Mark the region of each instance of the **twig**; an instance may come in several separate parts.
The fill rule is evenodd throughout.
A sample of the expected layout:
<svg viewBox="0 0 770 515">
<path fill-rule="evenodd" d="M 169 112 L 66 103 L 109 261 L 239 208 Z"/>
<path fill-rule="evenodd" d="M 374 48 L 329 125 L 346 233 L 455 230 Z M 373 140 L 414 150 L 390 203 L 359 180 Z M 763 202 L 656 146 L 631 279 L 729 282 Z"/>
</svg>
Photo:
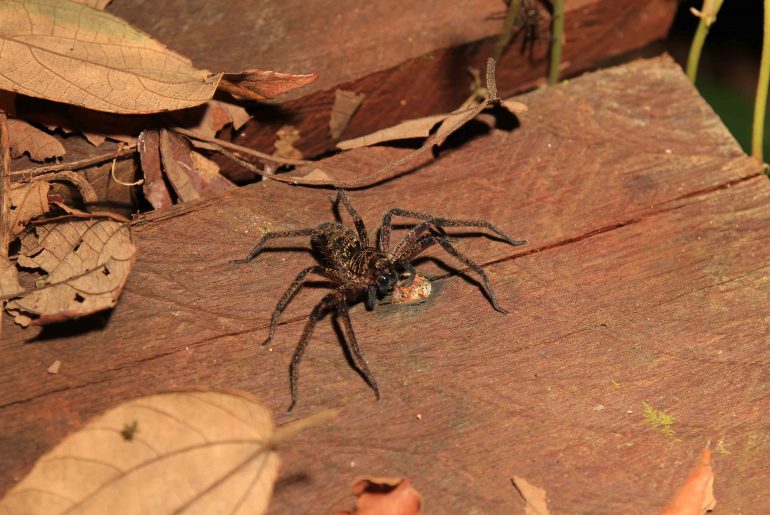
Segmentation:
<svg viewBox="0 0 770 515">
<path fill-rule="evenodd" d="M 553 26 L 551 48 L 551 53 L 549 79 L 549 84 L 556 84 L 559 79 L 563 39 L 564 35 L 564 0 L 553 0 L 553 7 L 554 11 L 553 18 Z"/>
<path fill-rule="evenodd" d="M 72 171 L 85 168 L 115 159 L 119 159 L 132 156 L 137 152 L 135 144 L 131 146 L 117 151 L 113 151 L 77 161 L 70 162 L 31 168 L 10 173 L 11 179 L 15 182 L 26 182 L 36 176 L 64 171 Z"/>
<path fill-rule="evenodd" d="M 755 102 L 752 136 L 752 154 L 760 163 L 764 163 L 763 157 L 764 129 L 765 117 L 768 89 L 768 85 L 770 77 L 770 0 L 764 0 L 764 17 L 763 40 L 760 69 Z"/>
<path fill-rule="evenodd" d="M 263 160 L 282 164 L 300 166 L 310 164 L 313 161 L 283 158 L 274 156 L 220 139 L 203 136 L 192 131 L 185 129 L 176 127 L 171 130 L 191 138 L 210 143 L 256 157 Z"/>
<path fill-rule="evenodd" d="M 689 79 L 693 84 L 695 83 L 702 49 L 710 27 L 716 20 L 717 14 L 721 7 L 723 0 L 704 0 L 700 12 L 694 8 L 690 9 L 692 13 L 700 19 L 690 48 L 686 68 L 686 72 Z"/>
</svg>

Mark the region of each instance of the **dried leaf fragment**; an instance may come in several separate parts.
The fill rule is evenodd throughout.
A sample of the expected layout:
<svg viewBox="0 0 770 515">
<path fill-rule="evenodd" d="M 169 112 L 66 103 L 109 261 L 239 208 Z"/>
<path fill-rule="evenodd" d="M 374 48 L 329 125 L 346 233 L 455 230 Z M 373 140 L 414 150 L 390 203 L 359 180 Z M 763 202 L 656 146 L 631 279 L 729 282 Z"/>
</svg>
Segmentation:
<svg viewBox="0 0 770 515">
<path fill-rule="evenodd" d="M 50 159 L 64 156 L 66 152 L 61 142 L 49 134 L 41 130 L 34 127 L 25 121 L 18 119 L 8 119 L 8 124 L 11 150 L 11 154 L 14 159 L 20 157 L 27 152 L 32 160 L 40 162 Z"/>
<path fill-rule="evenodd" d="M 36 226 L 33 232 L 27 233 L 23 238 L 18 264 L 24 267 L 41 269 L 48 274 L 37 281 L 37 288 L 19 292 L 8 302 L 6 309 L 13 315 L 33 318 L 35 323 L 44 324 L 88 315 L 101 310 L 113 307 L 117 302 L 134 261 L 136 250 L 132 242 L 128 224 L 110 220 L 78 220 L 62 223 L 50 223 Z"/>
<path fill-rule="evenodd" d="M 0 77 L 0 88 L 34 97 L 81 106 L 91 109 L 119 113 L 153 113 L 195 106 L 207 102 L 212 97 L 222 76 L 193 68 L 190 61 L 113 15 L 69 0 L 26 0 L 22 2 L 0 2 Z"/>
<path fill-rule="evenodd" d="M 11 297 L 24 290 L 20 286 L 18 275 L 18 271 L 15 264 L 9 261 L 7 257 L 0 255 L 0 297 L 5 298 Z"/>
<path fill-rule="evenodd" d="M 525 510 L 525 515 L 549 515 L 549 510 L 547 505 L 546 494 L 545 490 L 535 486 L 530 483 L 523 478 L 514 475 L 511 481 L 514 487 L 526 503 Z"/>
<path fill-rule="evenodd" d="M 422 513 L 422 500 L 421 495 L 412 485 L 408 479 L 401 478 L 373 477 L 359 480 L 352 488 L 357 497 L 356 506 L 353 511 L 343 512 L 339 515 L 417 515 Z"/>
<path fill-rule="evenodd" d="M 29 221 L 49 211 L 48 193 L 50 189 L 50 184 L 45 181 L 37 181 L 29 183 L 13 183 L 11 187 L 10 196 L 10 200 L 9 223 L 11 236 L 14 237 L 21 234 Z"/>
<path fill-rule="evenodd" d="M 710 463 L 711 455 L 710 449 L 706 448 L 702 453 L 700 462 L 691 471 L 684 483 L 675 494 L 661 513 L 661 515 L 701 515 L 714 509 L 716 502 L 713 493 L 714 473 Z"/>
<path fill-rule="evenodd" d="M 394 126 L 380 130 L 364 136 L 343 141 L 338 143 L 337 147 L 343 150 L 347 150 L 360 147 L 374 145 L 383 142 L 403 139 L 420 138 L 428 137 L 432 128 L 447 118 L 450 114 L 440 114 L 416 119 L 408 120 Z"/>
<path fill-rule="evenodd" d="M 173 202 L 162 176 L 161 159 L 159 145 L 159 132 L 155 129 L 147 129 L 139 135 L 137 143 L 137 148 L 139 152 L 142 171 L 144 176 L 143 191 L 145 197 L 154 208 L 158 209 L 171 206 Z"/>
<path fill-rule="evenodd" d="M 352 91 L 341 90 L 339 89 L 335 91 L 335 98 L 330 117 L 329 126 L 332 139 L 338 139 L 344 131 L 353 115 L 359 107 L 365 98 L 365 94 L 358 94 Z"/>
<path fill-rule="evenodd" d="M 318 73 L 304 74 L 295 74 L 256 69 L 250 69 L 237 73 L 225 73 L 219 88 L 247 99 L 258 100 L 273 98 L 314 82 L 317 78 Z"/>
<path fill-rule="evenodd" d="M 291 125 L 284 125 L 276 132 L 277 139 L 274 145 L 276 149 L 272 155 L 276 157 L 288 159 L 302 159 L 302 154 L 300 150 L 294 147 L 294 145 L 301 137 L 299 130 L 295 127 Z"/>
<path fill-rule="evenodd" d="M 216 392 L 180 392 L 149 396 L 127 402 L 92 420 L 78 432 L 73 433 L 38 461 L 31 472 L 0 500 L 0 511 L 12 513 L 41 513 L 52 514 L 76 511 L 81 514 L 200 513 L 265 513 L 281 460 L 268 444 L 275 429 L 269 411 L 250 397 Z M 126 427 L 132 427 L 131 438 L 126 438 Z"/>
</svg>

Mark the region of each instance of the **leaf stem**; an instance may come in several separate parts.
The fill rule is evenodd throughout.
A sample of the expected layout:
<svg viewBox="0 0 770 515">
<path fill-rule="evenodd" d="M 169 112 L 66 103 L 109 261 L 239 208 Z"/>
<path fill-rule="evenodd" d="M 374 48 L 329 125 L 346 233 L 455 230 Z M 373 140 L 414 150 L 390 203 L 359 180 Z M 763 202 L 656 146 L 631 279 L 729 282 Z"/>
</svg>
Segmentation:
<svg viewBox="0 0 770 515">
<path fill-rule="evenodd" d="M 760 163 L 764 163 L 763 156 L 763 151 L 764 129 L 768 88 L 768 84 L 770 77 L 770 0 L 764 0 L 764 13 L 763 42 L 760 67 L 755 102 L 752 136 L 752 154 Z"/>
<path fill-rule="evenodd" d="M 690 81 L 694 84 L 696 80 L 700 57 L 703 46 L 710 27 L 716 20 L 717 14 L 721 7 L 723 0 L 704 0 L 701 10 L 699 11 L 691 7 L 691 12 L 700 19 L 699 23 L 692 41 L 688 57 L 686 68 L 687 75 Z"/>
<path fill-rule="evenodd" d="M 549 84 L 556 84 L 559 79 L 564 31 L 564 0 L 554 0 L 553 5 L 554 10 L 551 48 L 551 54 L 549 76 Z"/>
</svg>

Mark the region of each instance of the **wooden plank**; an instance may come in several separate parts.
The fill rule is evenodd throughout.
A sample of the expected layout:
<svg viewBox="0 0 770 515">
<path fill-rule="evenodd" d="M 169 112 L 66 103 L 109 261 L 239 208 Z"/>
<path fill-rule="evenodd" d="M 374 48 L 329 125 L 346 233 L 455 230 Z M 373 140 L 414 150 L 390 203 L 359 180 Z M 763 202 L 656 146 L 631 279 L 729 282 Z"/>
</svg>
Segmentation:
<svg viewBox="0 0 770 515">
<path fill-rule="evenodd" d="M 714 453 L 718 501 L 726 512 L 770 510 L 764 491 L 770 475 L 770 418 L 762 405 L 767 399 L 770 283 L 767 279 L 770 187 L 675 65 L 666 57 L 613 68 L 521 97 L 530 108 L 513 131 L 491 130 L 485 136 L 451 144 L 438 159 L 374 188 L 351 192 L 352 200 L 372 228 L 386 209 L 397 205 L 445 215 L 487 218 L 530 244 L 516 249 L 487 238 L 473 238 L 457 245 L 486 266 L 501 304 L 513 312 L 506 317 L 492 310 L 476 285 L 455 274 L 438 281 L 430 301 L 418 306 L 380 306 L 368 313 L 360 304 L 351 310 L 354 327 L 384 396 L 380 403 L 345 361 L 329 321 L 320 324 L 301 367 L 297 413 L 288 414 L 288 361 L 319 290 L 305 291 L 287 312 L 271 350 L 260 347 L 274 303 L 298 269 L 312 261 L 306 253 L 269 251 L 247 267 L 227 264 L 249 250 L 263 229 L 299 228 L 331 217 L 330 190 L 299 188 L 267 182 L 142 217 L 135 225 L 140 255 L 121 302 L 103 326 L 67 335 L 6 330 L 0 378 L 1 491 L 23 475 L 35 458 L 87 418 L 123 400 L 175 387 L 239 388 L 260 396 L 282 422 L 328 407 L 340 407 L 340 421 L 298 437 L 283 454 L 285 464 L 271 509 L 276 513 L 326 512 L 352 505 L 349 484 L 360 475 L 407 475 L 423 493 L 429 512 L 508 512 L 520 505 L 508 479 L 515 474 L 547 489 L 553 512 L 654 512 L 660 508 L 707 442 L 722 441 L 729 454 Z M 333 165 L 360 175 L 401 154 L 403 149 L 373 147 L 330 158 Z M 674 416 L 673 438 L 644 423 L 642 400 Z M 57 358 L 63 363 L 57 376 L 44 371 Z M 433 253 L 445 269 L 455 264 L 439 253 Z"/>
<path fill-rule="evenodd" d="M 503 21 L 505 4 L 499 0 L 448 0 L 359 2 L 351 0 L 321 2 L 253 0 L 230 3 L 215 2 L 191 4 L 184 0 L 171 0 L 152 5 L 152 9 L 138 8 L 136 1 L 114 0 L 108 9 L 192 59 L 197 65 L 217 71 L 238 71 L 249 67 L 301 73 L 319 72 L 319 79 L 313 84 L 283 99 L 279 107 L 271 104 L 253 109 L 254 119 L 240 133 L 237 142 L 272 153 L 277 131 L 285 124 L 296 126 L 302 138 L 294 145 L 307 156 L 318 155 L 335 147 L 327 129 L 336 89 L 352 90 L 367 96 L 341 138 L 357 137 L 408 119 L 453 110 L 468 96 L 471 81 L 467 68 L 485 69 L 486 58 L 492 55 Z M 672 22 L 678 3 L 674 0 L 566 0 L 565 5 L 565 45 L 563 55 L 565 77 L 597 66 L 612 56 L 618 56 L 665 37 Z M 521 52 L 521 34 L 501 60 L 497 72 L 499 93 L 508 96 L 542 83 L 547 76 L 550 18 L 542 7 L 539 36 L 531 51 Z"/>
</svg>

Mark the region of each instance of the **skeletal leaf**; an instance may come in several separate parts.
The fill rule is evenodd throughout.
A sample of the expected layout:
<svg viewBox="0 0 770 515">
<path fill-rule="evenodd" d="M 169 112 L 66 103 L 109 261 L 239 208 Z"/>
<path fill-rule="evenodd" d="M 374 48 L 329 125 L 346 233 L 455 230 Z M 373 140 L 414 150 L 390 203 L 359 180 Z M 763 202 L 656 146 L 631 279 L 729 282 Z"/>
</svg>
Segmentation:
<svg viewBox="0 0 770 515">
<path fill-rule="evenodd" d="M 339 90 L 335 90 L 335 98 L 330 117 L 329 126 L 332 139 L 338 139 L 344 131 L 353 115 L 359 107 L 365 98 L 365 94 L 358 94 L 351 91 Z"/>
<path fill-rule="evenodd" d="M 34 230 L 23 236 L 18 265 L 28 268 L 39 268 L 47 274 L 38 280 L 35 288 L 21 292 L 8 301 L 6 308 L 11 314 L 31 318 L 36 324 L 45 324 L 83 316 L 115 306 L 134 261 L 136 250 L 132 242 L 128 224 L 110 220 L 77 220 L 64 223 L 51 223 L 35 226 Z"/>
<path fill-rule="evenodd" d="M 13 238 L 22 232 L 29 221 L 34 218 L 48 212 L 49 206 L 47 194 L 50 188 L 50 183 L 43 181 L 28 183 L 15 183 L 11 185 L 9 219 L 10 231 Z"/>
<path fill-rule="evenodd" d="M 512 482 L 514 487 L 526 503 L 525 510 L 525 515 L 549 515 L 550 512 L 547 505 L 545 490 L 535 486 L 530 483 L 523 478 L 514 475 Z"/>
<path fill-rule="evenodd" d="M 660 515 L 701 515 L 714 509 L 716 502 L 713 493 L 714 473 L 710 463 L 711 452 L 707 447 L 702 453 L 700 461 L 691 471 L 688 477 L 663 510 Z"/>
<path fill-rule="evenodd" d="M 280 463 L 270 441 L 274 433 L 274 424 L 269 411 L 249 396 L 210 392 L 180 392 L 149 396 L 127 402 L 92 420 L 38 460 L 31 472 L 7 493 L 0 503 L 0 513 L 64 513 L 121 515 L 150 513 L 163 515 L 175 513 L 260 514 L 266 512 Z"/>
<path fill-rule="evenodd" d="M 193 67 L 190 61 L 113 15 L 69 0 L 27 0 L 0 2 L 0 84 L 0 88 L 31 96 L 80 106 L 95 110 L 119 113 L 151 113 L 186 108 L 204 103 L 212 97 L 221 77 Z"/>
<path fill-rule="evenodd" d="M 314 82 L 317 78 L 318 73 L 306 74 L 294 74 L 256 69 L 249 69 L 239 73 L 224 73 L 220 88 L 247 99 L 258 100 L 273 98 Z"/>
<path fill-rule="evenodd" d="M 11 152 L 12 158 L 18 158 L 27 152 L 32 160 L 40 162 L 52 158 L 64 156 L 66 152 L 61 142 L 49 134 L 41 130 L 34 127 L 25 121 L 18 119 L 9 119 L 8 123 Z"/>
</svg>

